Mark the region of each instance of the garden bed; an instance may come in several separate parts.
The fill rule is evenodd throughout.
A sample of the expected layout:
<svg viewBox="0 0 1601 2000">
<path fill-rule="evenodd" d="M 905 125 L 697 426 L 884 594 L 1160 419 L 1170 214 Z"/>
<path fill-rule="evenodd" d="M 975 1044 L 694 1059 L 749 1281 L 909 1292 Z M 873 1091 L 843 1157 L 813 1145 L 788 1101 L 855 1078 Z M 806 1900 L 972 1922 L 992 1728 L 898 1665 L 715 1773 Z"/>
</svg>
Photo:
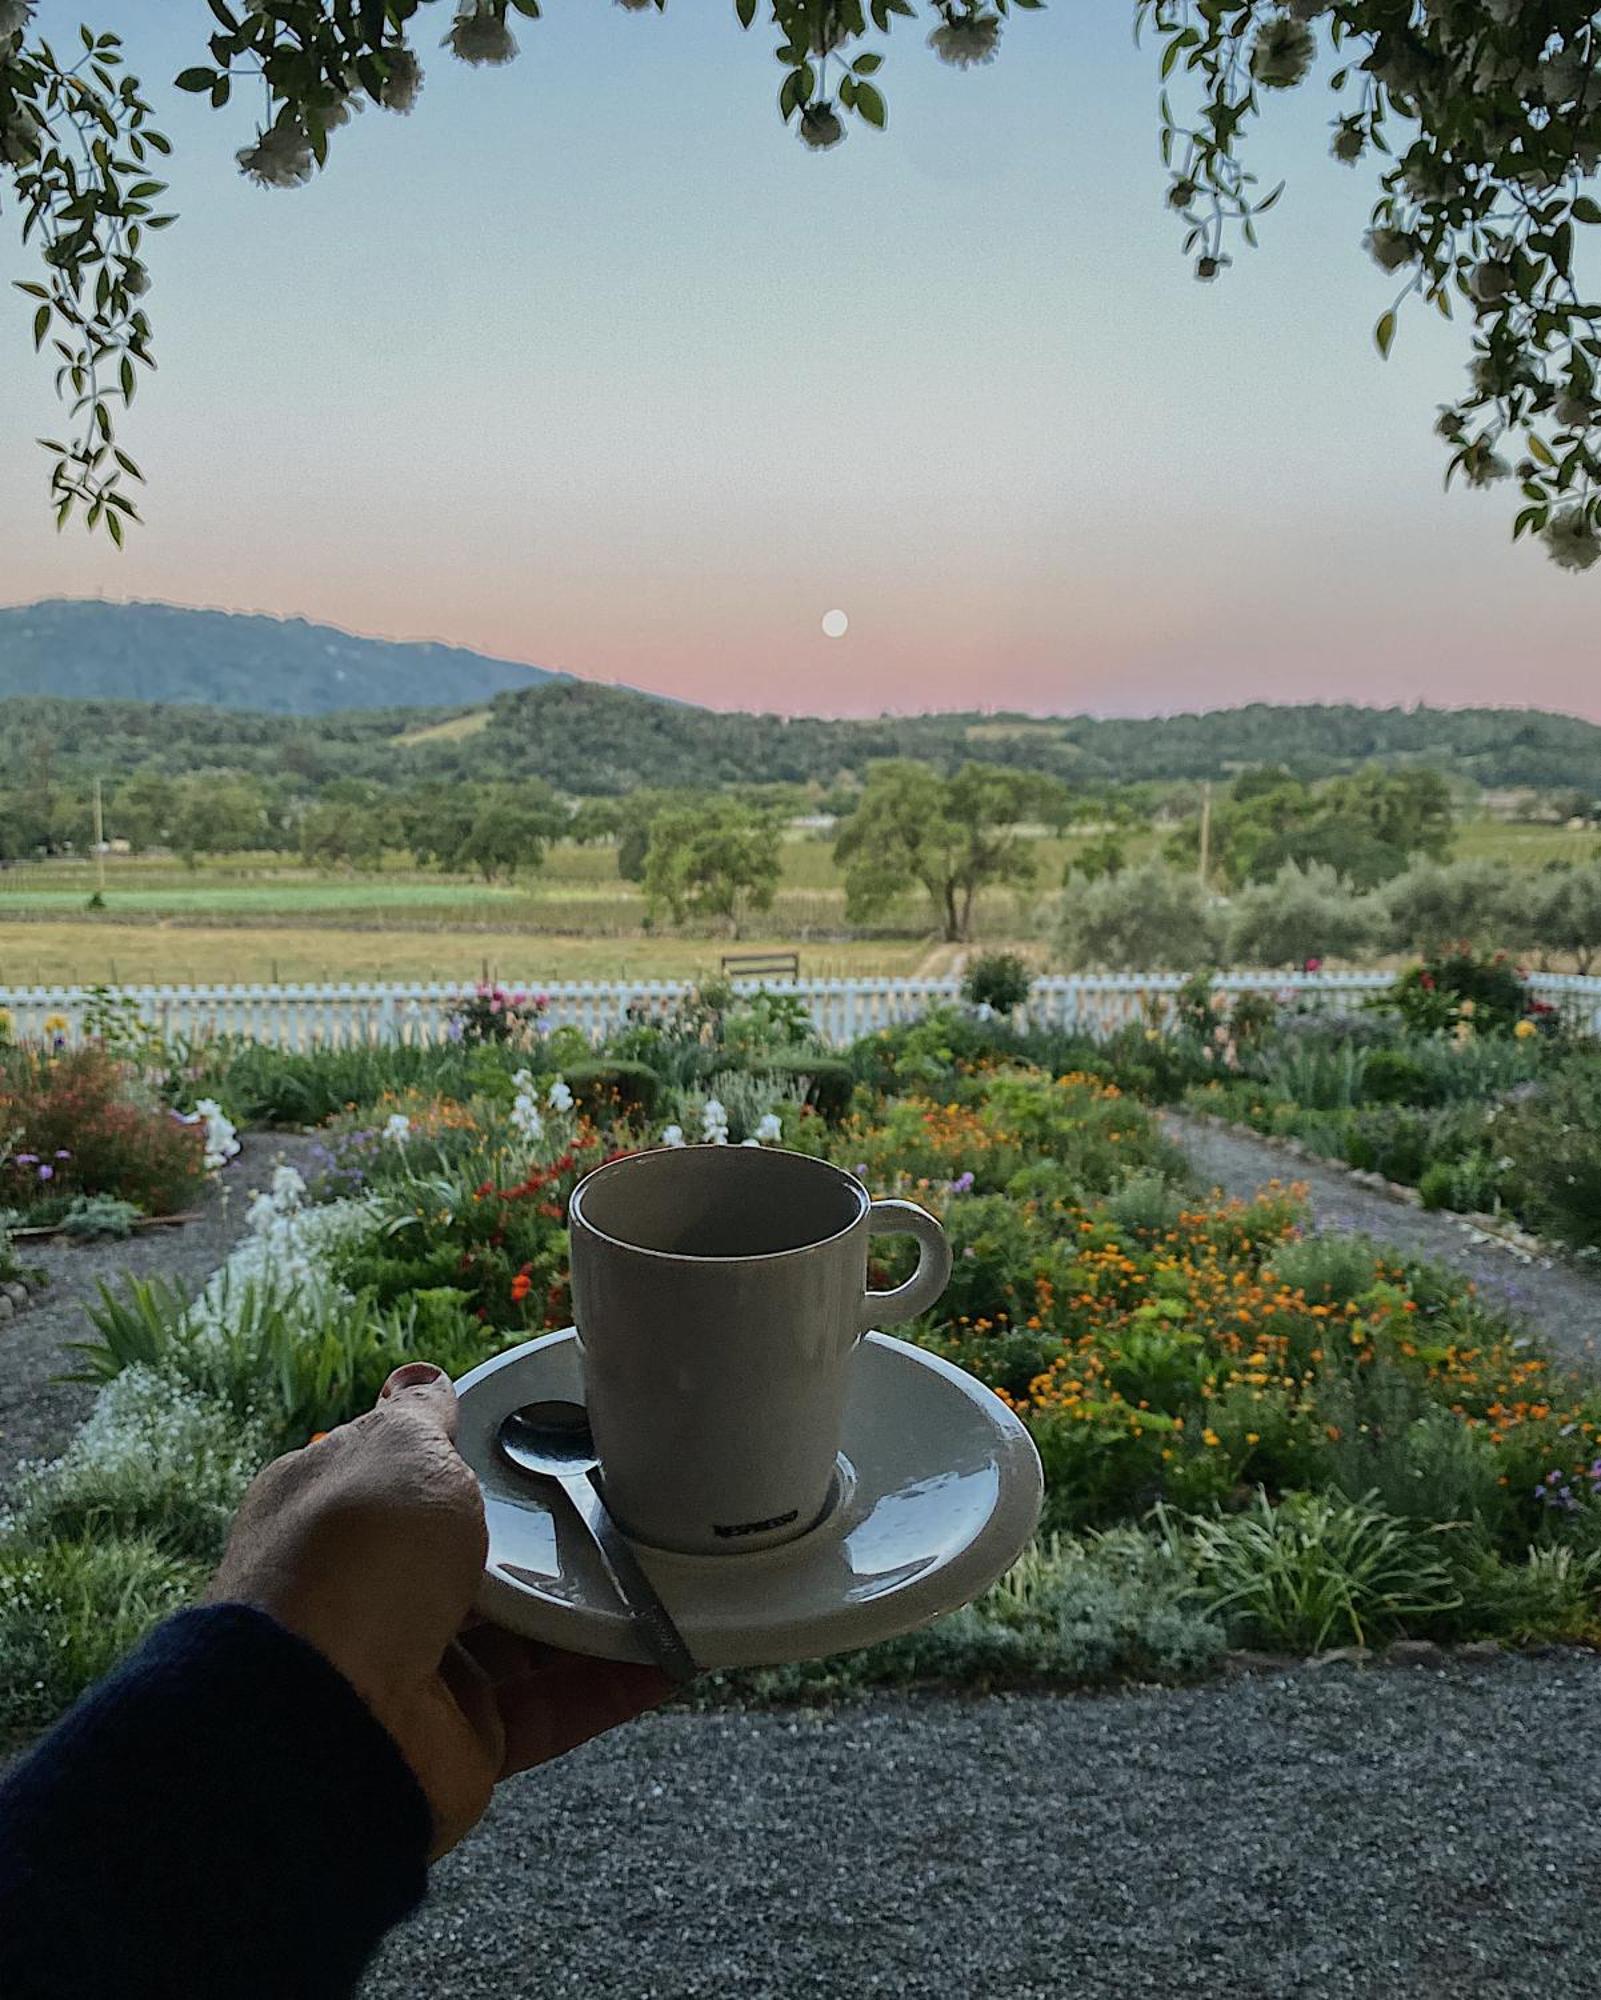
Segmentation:
<svg viewBox="0 0 1601 2000">
<path fill-rule="evenodd" d="M 1306 1216 L 1282 1190 L 1240 1203 L 1205 1199 L 1151 1111 L 1110 1077 L 1182 1064 L 1184 1052 L 1140 1040 L 1098 1052 L 1098 1069 L 1068 1069 L 1064 1050 L 949 1014 L 868 1038 L 843 1062 L 812 1047 L 791 1004 L 704 1002 L 626 1029 L 601 1050 L 485 1008 L 479 1032 L 438 1050 L 218 1051 L 190 1075 L 233 1111 L 334 1114 L 251 1206 L 248 1230 L 195 1304 L 160 1282 L 139 1283 L 95 1310 L 100 1397 L 60 1465 L 23 1483 L 0 1561 L 10 1581 L 11 1727 L 40 1723 L 141 1624 L 198 1589 L 253 1466 L 365 1408 L 396 1361 L 424 1356 L 453 1373 L 570 1317 L 564 1204 L 581 1173 L 611 1153 L 651 1143 L 781 1144 L 836 1160 L 881 1193 L 910 1195 L 942 1213 L 956 1256 L 949 1292 L 909 1334 L 987 1381 L 1030 1425 L 1047 1472 L 1044 1538 L 980 1604 L 869 1653 L 707 1685 L 699 1699 L 809 1700 L 848 1690 L 914 1685 L 1075 1687 L 1213 1676 L 1235 1648 L 1304 1653 L 1405 1641 L 1588 1641 L 1601 1631 L 1601 1390 L 1569 1377 L 1506 1306 L 1408 1245 L 1305 1233 Z M 30 1634 L 77 1634 L 36 1661 Z M 873 1272 L 878 1285 L 903 1275 L 898 1247 Z"/>
</svg>

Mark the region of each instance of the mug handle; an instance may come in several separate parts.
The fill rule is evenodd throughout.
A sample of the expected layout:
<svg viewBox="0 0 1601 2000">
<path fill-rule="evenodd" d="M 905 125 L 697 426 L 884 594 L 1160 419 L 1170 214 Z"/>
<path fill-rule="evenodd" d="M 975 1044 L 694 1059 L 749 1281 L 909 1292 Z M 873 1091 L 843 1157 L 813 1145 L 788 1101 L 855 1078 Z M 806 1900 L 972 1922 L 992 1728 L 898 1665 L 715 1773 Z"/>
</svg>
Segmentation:
<svg viewBox="0 0 1601 2000">
<path fill-rule="evenodd" d="M 887 1291 L 867 1290 L 864 1301 L 864 1328 L 898 1324 L 913 1318 L 934 1304 L 945 1291 L 952 1271 L 952 1253 L 941 1224 L 927 1210 L 909 1201 L 897 1199 L 874 1199 L 870 1205 L 869 1228 L 871 1234 L 908 1234 L 918 1238 L 920 1253 L 917 1269 L 909 1280 Z"/>
</svg>

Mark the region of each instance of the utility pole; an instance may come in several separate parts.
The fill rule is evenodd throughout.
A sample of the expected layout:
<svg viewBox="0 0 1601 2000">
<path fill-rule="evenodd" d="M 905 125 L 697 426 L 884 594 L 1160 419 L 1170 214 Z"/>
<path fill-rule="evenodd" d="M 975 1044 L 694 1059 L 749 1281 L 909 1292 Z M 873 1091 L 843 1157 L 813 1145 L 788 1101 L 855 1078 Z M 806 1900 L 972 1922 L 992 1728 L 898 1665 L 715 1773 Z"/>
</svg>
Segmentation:
<svg viewBox="0 0 1601 2000">
<path fill-rule="evenodd" d="M 105 850 L 102 787 L 101 778 L 97 775 L 94 780 L 94 835 L 97 870 L 97 893 L 103 898 L 105 887 Z"/>
<path fill-rule="evenodd" d="M 1204 887 L 1208 882 L 1210 870 L 1211 829 L 1212 815 L 1212 781 L 1206 781 L 1203 786 L 1199 847 L 1199 878 Z"/>
</svg>

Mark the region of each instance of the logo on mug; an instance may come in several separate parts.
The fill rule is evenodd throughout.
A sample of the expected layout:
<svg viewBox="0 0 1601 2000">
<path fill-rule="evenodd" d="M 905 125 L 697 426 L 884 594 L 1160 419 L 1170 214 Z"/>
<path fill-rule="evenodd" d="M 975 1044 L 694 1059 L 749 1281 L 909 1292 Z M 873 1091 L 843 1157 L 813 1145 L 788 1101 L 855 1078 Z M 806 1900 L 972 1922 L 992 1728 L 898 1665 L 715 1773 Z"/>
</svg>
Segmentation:
<svg viewBox="0 0 1601 2000">
<path fill-rule="evenodd" d="M 713 1532 L 717 1537 L 727 1539 L 774 1531 L 790 1525 L 798 1519 L 799 1508 L 775 1516 L 752 1522 L 728 1526 L 713 1524 Z"/>
</svg>

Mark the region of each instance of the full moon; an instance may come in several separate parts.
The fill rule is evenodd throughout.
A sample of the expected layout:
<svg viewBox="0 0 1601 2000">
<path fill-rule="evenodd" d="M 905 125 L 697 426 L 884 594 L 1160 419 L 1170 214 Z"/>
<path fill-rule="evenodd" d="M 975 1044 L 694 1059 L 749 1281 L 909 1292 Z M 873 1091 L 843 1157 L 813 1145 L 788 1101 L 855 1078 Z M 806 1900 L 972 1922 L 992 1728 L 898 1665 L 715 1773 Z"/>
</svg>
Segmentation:
<svg viewBox="0 0 1601 2000">
<path fill-rule="evenodd" d="M 844 637 L 849 627 L 848 615 L 842 610 L 833 608 L 824 615 L 821 622 L 821 628 L 825 636 L 831 639 L 838 639 Z"/>
</svg>

